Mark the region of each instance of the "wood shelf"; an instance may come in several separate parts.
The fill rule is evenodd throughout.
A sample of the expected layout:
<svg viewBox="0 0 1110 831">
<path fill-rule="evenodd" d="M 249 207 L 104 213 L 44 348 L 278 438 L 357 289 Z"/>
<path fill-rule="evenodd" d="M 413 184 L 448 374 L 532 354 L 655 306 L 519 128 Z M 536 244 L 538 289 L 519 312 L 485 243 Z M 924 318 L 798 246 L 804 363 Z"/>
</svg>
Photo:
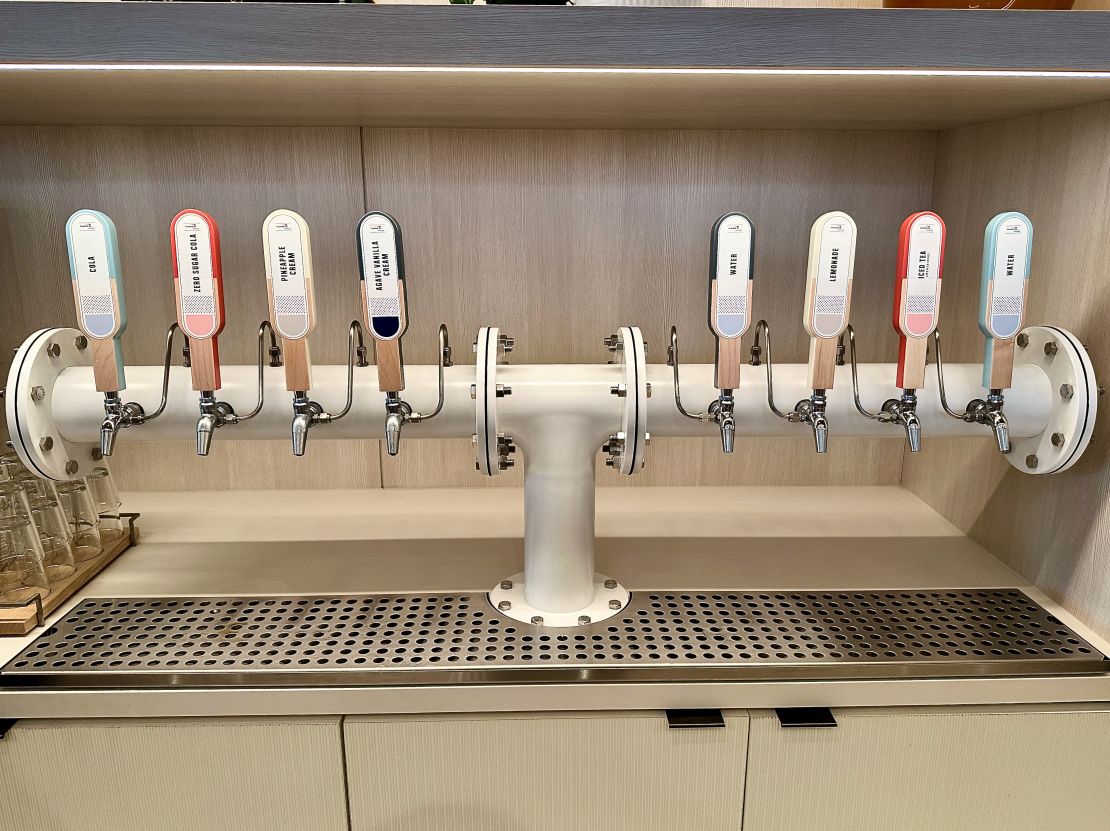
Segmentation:
<svg viewBox="0 0 1110 831">
<path fill-rule="evenodd" d="M 1110 15 L 1095 12 L 986 14 L 928 11 L 811 9 L 489 7 L 164 3 L 160 4 L 0 2 L 0 124 L 209 125 L 290 124 L 447 127 L 940 129 L 1110 99 Z"/>
</svg>

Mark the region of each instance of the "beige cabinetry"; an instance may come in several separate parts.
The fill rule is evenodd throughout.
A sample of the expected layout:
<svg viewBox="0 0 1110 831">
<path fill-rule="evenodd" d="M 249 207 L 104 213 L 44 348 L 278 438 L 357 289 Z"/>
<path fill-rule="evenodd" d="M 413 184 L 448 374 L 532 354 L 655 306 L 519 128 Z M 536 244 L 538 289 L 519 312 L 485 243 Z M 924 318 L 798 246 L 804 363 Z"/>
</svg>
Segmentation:
<svg viewBox="0 0 1110 831">
<path fill-rule="evenodd" d="M 997 709 L 945 708 L 836 711 L 837 729 L 783 729 L 772 711 L 752 711 L 743 831 L 918 831 L 1105 831 L 1110 825 L 1110 708 L 1094 707 L 1049 709 Z"/>
<path fill-rule="evenodd" d="M 197 831 L 201 829 L 233 829 L 237 831 L 342 831 L 346 826 L 340 718 L 315 719 L 203 719 L 64 721 L 19 721 L 0 744 L 0 831 Z"/>
<path fill-rule="evenodd" d="M 630 713 L 505 715 L 497 717 L 446 716 L 345 719 L 352 831 L 560 831 L 598 829 L 609 831 L 672 831 L 687 828 L 703 831 L 737 831 L 741 824 L 748 719 L 743 712 L 727 712 L 724 728 L 670 729 L 663 712 Z"/>
</svg>

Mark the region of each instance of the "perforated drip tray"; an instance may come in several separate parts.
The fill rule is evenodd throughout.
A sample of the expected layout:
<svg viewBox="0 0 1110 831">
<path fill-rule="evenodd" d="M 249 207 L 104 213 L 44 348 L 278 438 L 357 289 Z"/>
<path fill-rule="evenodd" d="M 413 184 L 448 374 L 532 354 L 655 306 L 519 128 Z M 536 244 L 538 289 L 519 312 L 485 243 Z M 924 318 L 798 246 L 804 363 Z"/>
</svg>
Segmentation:
<svg viewBox="0 0 1110 831">
<path fill-rule="evenodd" d="M 1110 670 L 1103 655 L 1018 589 L 937 591 L 767 592 L 638 592 L 621 615 L 590 626 L 560 629 L 523 625 L 498 614 L 484 594 L 425 594 L 317 597 L 91 599 L 83 602 L 0 671 L 0 685 L 12 686 L 124 688 L 145 687 L 384 685 L 669 681 L 811 680 L 1099 674 Z"/>
</svg>

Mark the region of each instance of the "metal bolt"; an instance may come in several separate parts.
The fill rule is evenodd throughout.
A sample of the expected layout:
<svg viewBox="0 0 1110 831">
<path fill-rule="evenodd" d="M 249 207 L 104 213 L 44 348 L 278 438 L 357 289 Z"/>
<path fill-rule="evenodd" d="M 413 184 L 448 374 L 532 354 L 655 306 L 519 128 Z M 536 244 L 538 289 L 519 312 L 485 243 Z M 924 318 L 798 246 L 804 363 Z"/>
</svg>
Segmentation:
<svg viewBox="0 0 1110 831">
<path fill-rule="evenodd" d="M 544 621 L 543 617 L 538 615 L 531 617 L 530 622 L 532 625 L 541 626 L 543 625 Z"/>
<path fill-rule="evenodd" d="M 1039 462 L 1038 456 L 1031 454 L 1026 457 L 1025 461 L 1026 465 L 1029 469 L 1037 469 Z"/>
<path fill-rule="evenodd" d="M 79 465 L 77 461 L 71 459 L 67 461 L 65 467 L 65 471 L 68 475 L 72 476 L 76 474 L 79 468 Z"/>
<path fill-rule="evenodd" d="M 616 352 L 621 348 L 621 344 L 616 334 L 612 334 L 605 338 L 603 342 L 606 348 L 611 352 Z"/>
<path fill-rule="evenodd" d="M 47 344 L 46 351 L 47 355 L 52 358 L 57 358 L 60 354 L 60 347 L 57 343 L 51 342 Z"/>
<path fill-rule="evenodd" d="M 40 438 L 38 445 L 39 449 L 44 452 L 48 452 L 53 448 L 54 442 L 52 436 L 44 436 Z"/>
<path fill-rule="evenodd" d="M 1058 347 L 1057 343 L 1053 341 L 1045 342 L 1044 348 L 1044 354 L 1049 357 L 1054 357 L 1058 352 Z"/>
<path fill-rule="evenodd" d="M 1023 332 L 1018 335 L 1016 341 L 1018 347 L 1023 349 L 1027 347 L 1029 342 L 1028 335 Z"/>
<path fill-rule="evenodd" d="M 586 615 L 583 615 L 578 617 L 578 625 L 587 625 L 592 622 L 590 617 Z"/>
<path fill-rule="evenodd" d="M 652 398 L 652 386 L 649 382 L 645 385 L 646 387 L 646 398 Z"/>
<path fill-rule="evenodd" d="M 512 606 L 511 602 L 507 600 L 499 601 L 497 608 L 501 611 L 509 611 Z"/>
<path fill-rule="evenodd" d="M 1055 447 L 1061 447 L 1065 441 L 1065 437 L 1063 433 L 1059 432 L 1054 432 L 1051 437 L 1051 444 Z"/>
<path fill-rule="evenodd" d="M 614 599 L 609 601 L 608 607 L 613 610 L 619 610 L 622 605 L 620 600 Z"/>
<path fill-rule="evenodd" d="M 99 448 L 95 448 L 91 451 L 90 455 L 93 461 L 101 461 L 103 458 L 103 454 Z"/>
<path fill-rule="evenodd" d="M 469 389 L 470 397 L 472 400 L 476 399 L 476 384 L 471 384 Z"/>
<path fill-rule="evenodd" d="M 610 394 L 617 396 L 622 398 L 627 396 L 627 388 L 625 384 L 612 385 L 610 389 Z"/>
<path fill-rule="evenodd" d="M 604 587 L 611 590 L 616 589 L 618 585 L 616 579 L 606 579 L 604 583 Z"/>
<path fill-rule="evenodd" d="M 1060 393 L 1061 397 L 1065 400 L 1069 400 L 1073 397 L 1074 393 L 1074 389 L 1072 385 L 1066 383 L 1061 385 L 1060 389 Z"/>
<path fill-rule="evenodd" d="M 503 580 L 500 584 L 500 589 L 507 591 L 513 589 L 513 582 L 510 580 Z"/>
<path fill-rule="evenodd" d="M 80 335 L 75 338 L 74 343 L 76 348 L 80 351 L 85 350 L 88 346 L 88 340 L 84 335 Z"/>
<path fill-rule="evenodd" d="M 510 353 L 513 351 L 515 344 L 515 338 L 505 335 L 499 335 L 499 345 L 506 353 Z"/>
<path fill-rule="evenodd" d="M 512 395 L 512 388 L 509 386 L 501 384 L 495 384 L 495 397 L 500 398 Z"/>
<path fill-rule="evenodd" d="M 1103 386 L 1099 386 L 1098 388 L 1097 386 L 1097 394 L 1102 397 L 1105 393 L 1105 389 Z"/>
<path fill-rule="evenodd" d="M 34 401 L 39 402 L 43 400 L 45 396 L 45 388 L 37 385 L 31 388 L 31 396 Z"/>
<path fill-rule="evenodd" d="M 477 347 L 478 343 L 476 339 L 475 341 L 472 342 L 472 352 L 476 353 L 477 351 Z"/>
</svg>

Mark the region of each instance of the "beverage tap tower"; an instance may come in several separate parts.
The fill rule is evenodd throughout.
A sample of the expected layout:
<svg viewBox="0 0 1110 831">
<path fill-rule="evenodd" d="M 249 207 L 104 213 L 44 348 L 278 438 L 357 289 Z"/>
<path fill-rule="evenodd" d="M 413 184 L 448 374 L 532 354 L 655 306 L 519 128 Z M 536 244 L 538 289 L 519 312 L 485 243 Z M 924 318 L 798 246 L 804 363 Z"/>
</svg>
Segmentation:
<svg viewBox="0 0 1110 831">
<path fill-rule="evenodd" d="M 31 471 L 60 481 L 88 472 L 104 441 L 109 449 L 120 427 L 144 423 L 144 440 L 175 440 L 196 431 L 201 452 L 221 419 L 237 426 L 230 439 L 273 439 L 289 433 L 288 409 L 264 407 L 267 390 L 293 392 L 293 446 L 301 456 L 310 426 L 327 422 L 334 439 L 380 437 L 383 408 L 390 451 L 397 449 L 402 424 L 417 438 L 474 438 L 477 471 L 490 477 L 512 467 L 518 446 L 524 456 L 524 570 L 501 580 L 488 594 L 495 609 L 526 624 L 548 627 L 587 625 L 621 613 L 631 594 L 617 579 L 595 571 L 595 482 L 599 447 L 607 466 L 626 476 L 642 471 L 651 433 L 665 437 L 718 435 L 726 452 L 736 436 L 787 436 L 806 422 L 821 453 L 827 449 L 828 417 L 845 437 L 890 434 L 879 422 L 902 424 L 912 448 L 920 439 L 920 421 L 938 436 L 987 437 L 980 425 L 989 424 L 1017 450 L 1006 459 L 1025 473 L 1056 473 L 1073 465 L 1091 441 L 1099 391 L 1086 350 L 1072 334 L 1051 325 L 1022 328 L 1030 233 L 1028 219 L 1005 213 L 988 227 L 982 325 L 988 336 L 986 363 L 949 365 L 947 394 L 973 400 L 961 414 L 948 409 L 936 324 L 944 227 L 933 213 L 915 214 L 903 225 L 895 319 L 902 341 L 898 364 L 857 365 L 852 348 L 853 395 L 831 395 L 842 333 L 855 345 L 848 325 L 856 227 L 844 212 L 827 213 L 812 226 L 804 322 L 811 339 L 809 364 L 776 364 L 774 384 L 797 405 L 788 413 L 775 407 L 769 330 L 764 320 L 757 324 L 751 366 L 738 363 L 738 345 L 752 312 L 752 223 L 733 211 L 713 226 L 708 322 L 717 342 L 714 363 L 684 367 L 686 392 L 709 405 L 703 415 L 686 412 L 680 400 L 677 337 L 672 328 L 669 366 L 651 364 L 640 329 L 624 325 L 605 340 L 609 362 L 577 365 L 507 365 L 514 341 L 494 327 L 481 328 L 475 342 L 476 366 L 452 366 L 445 325 L 440 327 L 439 366 L 404 366 L 400 346 L 408 315 L 399 228 L 388 214 L 371 211 L 357 225 L 365 320 L 377 346 L 378 367 L 356 375 L 355 366 L 367 366 L 360 322 L 349 328 L 347 365 L 311 368 L 307 340 L 315 323 L 308 225 L 293 210 L 274 211 L 262 226 L 272 321 L 258 327 L 258 366 L 219 366 L 217 337 L 223 324 L 218 232 L 210 216 L 194 209 L 180 213 L 172 224 L 179 324 L 170 328 L 164 365 L 129 367 L 130 392 L 163 397 L 157 412 L 118 403 L 124 377 L 116 340 L 124 322 L 118 282 L 118 261 L 109 220 L 100 213 L 79 211 L 67 226 L 81 329 L 46 329 L 32 334 L 15 353 L 4 403 L 13 446 Z M 192 388 L 200 394 L 200 422 L 196 398 L 170 380 L 171 336 L 178 326 L 190 336 Z M 931 330 L 937 345 L 937 390 L 924 386 L 925 339 Z M 859 395 L 889 397 L 893 378 L 903 391 L 875 416 L 862 411 Z M 309 398 L 313 383 L 323 400 L 346 386 L 346 405 L 334 415 Z M 264 368 L 265 335 L 269 329 L 271 367 L 284 357 L 284 381 Z M 256 387 L 257 405 L 243 416 L 215 399 L 217 392 L 246 408 Z M 417 413 L 400 397 L 438 401 L 428 416 Z M 650 395 L 653 388 L 670 383 L 674 395 Z M 984 382 L 989 399 L 974 399 Z"/>
</svg>

